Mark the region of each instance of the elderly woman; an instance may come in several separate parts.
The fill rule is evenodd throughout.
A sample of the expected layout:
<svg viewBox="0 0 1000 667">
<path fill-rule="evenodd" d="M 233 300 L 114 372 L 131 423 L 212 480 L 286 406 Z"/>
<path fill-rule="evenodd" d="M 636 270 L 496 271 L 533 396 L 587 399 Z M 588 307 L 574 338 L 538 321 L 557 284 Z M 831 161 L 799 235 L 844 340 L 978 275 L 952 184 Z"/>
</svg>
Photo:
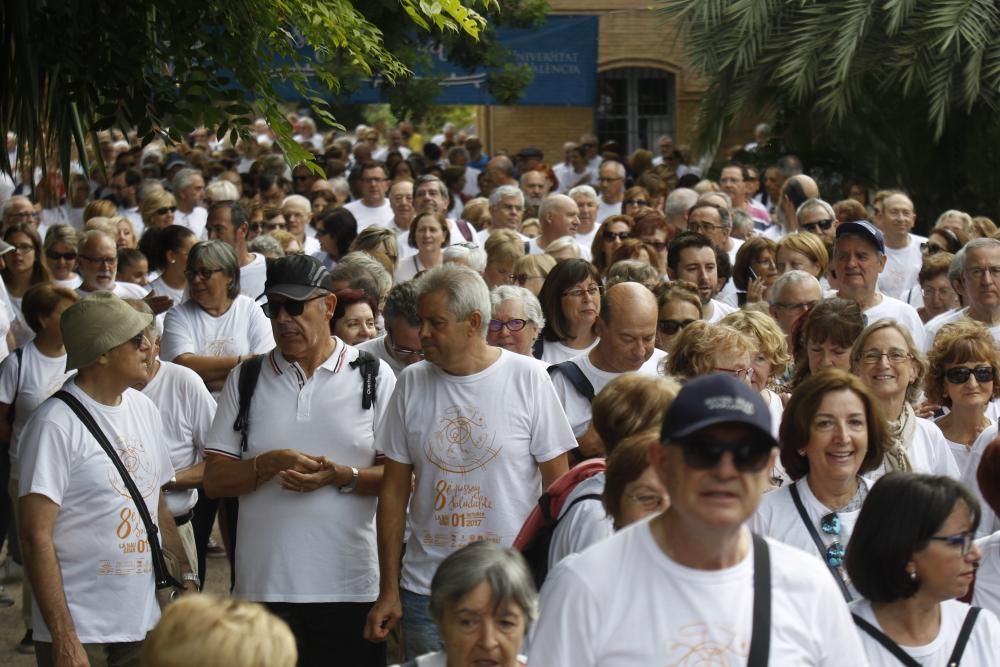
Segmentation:
<svg viewBox="0 0 1000 667">
<path fill-rule="evenodd" d="M 161 229 L 174 224 L 174 217 L 177 209 L 175 197 L 165 190 L 151 190 L 145 195 L 140 203 L 140 212 L 145 229 Z"/>
<path fill-rule="evenodd" d="M 622 244 L 626 240 L 630 238 L 633 221 L 630 216 L 620 215 L 613 215 L 605 219 L 597 230 L 591 247 L 592 261 L 601 273 L 606 272 L 610 265 L 611 256 Z"/>
<path fill-rule="evenodd" d="M 270 324 L 261 309 L 248 297 L 239 293 L 240 268 L 233 248 L 223 241 L 213 240 L 196 244 L 188 254 L 185 274 L 189 287 L 190 299 L 166 312 L 160 358 L 189 367 L 200 375 L 208 387 L 217 396 L 231 370 L 247 357 L 270 351 L 275 345 Z"/>
<path fill-rule="evenodd" d="M 510 285 L 514 280 L 514 268 L 517 262 L 525 256 L 525 245 L 519 234 L 511 230 L 502 229 L 494 231 L 484 243 L 487 261 L 483 275 L 488 287 L 492 289 L 501 285 Z"/>
<path fill-rule="evenodd" d="M 532 350 L 539 335 L 545 325 L 545 320 L 540 303 L 535 295 L 525 288 L 502 284 L 491 291 L 492 317 L 488 323 L 487 340 L 490 345 L 503 348 L 522 355 L 532 356 Z"/>
<path fill-rule="evenodd" d="M 377 303 L 363 291 L 358 289 L 343 289 L 336 292 L 337 301 L 333 316 L 330 323 L 331 332 L 349 345 L 355 345 L 374 338 L 378 335 L 375 324 L 378 311 Z"/>
<path fill-rule="evenodd" d="M 822 281 L 829 263 L 829 254 L 823 242 L 817 235 L 804 232 L 795 232 L 786 236 L 777 244 L 775 252 L 775 266 L 779 275 L 791 270 L 803 270 Z"/>
<path fill-rule="evenodd" d="M 949 271 L 954 255 L 946 252 L 941 252 L 924 258 L 921 269 L 918 274 L 918 285 L 911 290 L 911 295 L 907 302 L 912 303 L 918 298 L 912 293 L 918 291 L 923 304 L 917 310 L 919 316 L 924 323 L 948 311 L 961 307 L 961 301 L 960 297 L 953 287 L 949 278 Z"/>
<path fill-rule="evenodd" d="M 416 253 L 411 255 L 401 262 L 395 274 L 395 282 L 403 282 L 418 276 L 431 269 L 443 264 L 443 249 L 450 244 L 450 227 L 440 213 L 431 211 L 416 214 L 411 222 L 407 242 L 410 247 L 416 249 Z"/>
<path fill-rule="evenodd" d="M 949 412 L 935 421 L 946 440 L 959 468 L 965 471 L 970 455 L 970 449 L 982 431 L 992 425 L 993 421 L 984 414 L 989 402 L 1000 396 L 1000 383 L 996 380 L 1000 368 L 1000 353 L 990 332 L 983 324 L 970 319 L 965 319 L 945 326 L 938 332 L 928 356 L 929 370 L 924 388 L 928 403 L 947 407 Z"/>
<path fill-rule="evenodd" d="M 61 286 L 71 289 L 79 287 L 82 281 L 76 270 L 77 262 L 77 248 L 79 241 L 79 232 L 69 224 L 58 224 L 52 226 L 47 230 L 44 243 L 45 255 L 45 262 L 50 272 L 52 281 Z"/>
<path fill-rule="evenodd" d="M 281 213 L 284 217 L 287 231 L 296 238 L 306 254 L 312 254 L 320 251 L 320 244 L 314 235 L 310 235 L 309 224 L 312 218 L 312 204 L 306 197 L 299 195 L 291 195 L 282 199 L 281 208 Z"/>
<path fill-rule="evenodd" d="M 541 335 L 541 350 L 535 356 L 550 364 L 562 362 L 589 351 L 599 341 L 594 327 L 601 311 L 601 296 L 603 291 L 600 274 L 592 264 L 582 259 L 571 259 L 558 264 L 550 272 L 544 282 L 539 296 L 546 322 Z"/>
<path fill-rule="evenodd" d="M 885 421 L 879 403 L 867 386 L 851 374 L 841 370 L 831 369 L 814 374 L 793 393 L 780 428 L 782 477 L 794 482 L 765 496 L 749 524 L 755 533 L 776 539 L 820 558 L 827 565 L 848 602 L 857 596 L 843 576 L 844 550 L 870 485 L 862 475 L 877 468 L 881 463 L 888 437 Z"/>
<path fill-rule="evenodd" d="M 897 470 L 949 475 L 956 479 L 960 478 L 960 471 L 939 428 L 927 419 L 918 418 L 912 406 L 919 394 L 928 368 L 926 358 L 916 347 L 908 330 L 893 320 L 884 319 L 867 326 L 857 339 L 851 350 L 852 372 L 870 387 L 879 401 L 889 424 L 890 442 L 882 466 L 868 475 L 873 480 L 888 472 Z"/>
<path fill-rule="evenodd" d="M 187 282 L 185 275 L 189 252 L 197 242 L 197 237 L 189 228 L 179 225 L 171 225 L 164 228 L 152 228 L 145 232 L 140 243 L 140 250 L 146 255 L 150 271 L 159 274 L 150 284 L 151 290 L 157 294 L 171 297 L 175 305 L 184 301 Z"/>
<path fill-rule="evenodd" d="M 851 347 L 864 328 L 864 319 L 855 301 L 836 298 L 829 298 L 819 302 L 806 314 L 801 316 L 793 330 L 793 339 L 798 343 L 794 350 L 795 368 L 793 386 L 802 382 L 812 373 L 828 368 L 851 369 Z"/>
<path fill-rule="evenodd" d="M 658 318 L 656 344 L 657 348 L 663 350 L 669 354 L 672 350 L 681 331 L 692 323 L 702 319 L 702 308 L 696 285 L 685 281 L 676 280 L 665 284 L 657 289 L 658 311 Z"/>
<path fill-rule="evenodd" d="M 443 651 L 418 657 L 400 667 L 450 667 L 481 664 L 499 667 L 517 667 L 527 663 L 519 651 L 528 629 L 537 616 L 537 595 L 531 574 L 521 554 L 517 550 L 483 541 L 476 541 L 450 554 L 438 566 L 431 583 L 429 611 L 440 637 Z"/>
<path fill-rule="evenodd" d="M 790 358 L 785 337 L 773 318 L 758 311 L 742 310 L 728 314 L 719 322 L 746 334 L 757 342 L 757 350 L 750 360 L 753 371 L 751 384 L 761 395 L 770 410 L 773 436 L 778 437 L 778 426 L 782 421 L 783 405 L 782 399 L 771 386 L 773 380 L 783 375 Z"/>
<path fill-rule="evenodd" d="M 962 665 L 994 665 L 1000 652 L 1000 620 L 987 610 L 972 618 L 969 606 L 955 600 L 967 594 L 982 554 L 972 539 L 980 519 L 980 505 L 965 487 L 948 477 L 896 472 L 875 483 L 859 515 L 846 555 L 846 568 L 851 581 L 863 598 L 851 606 L 870 665 L 958 665 L 960 660 Z M 972 623 L 963 650 L 957 650 L 964 624 Z"/>
<path fill-rule="evenodd" d="M 775 261 L 777 245 L 772 239 L 761 236 L 748 239 L 737 251 L 732 278 L 738 292 L 737 297 L 740 305 L 750 302 L 766 302 L 770 296 L 770 290 L 779 274 Z"/>
<path fill-rule="evenodd" d="M 754 372 L 751 362 L 757 351 L 756 341 L 742 332 L 729 326 L 698 321 L 687 326 L 680 335 L 675 343 L 673 353 L 666 359 L 665 372 L 683 381 L 713 372 L 722 372 L 731 374 L 748 384 L 752 384 Z"/>
<path fill-rule="evenodd" d="M 543 285 L 549 273 L 557 264 L 555 258 L 544 253 L 525 255 L 514 264 L 513 275 L 514 283 L 529 290 L 537 297 L 540 293 Z"/>
<path fill-rule="evenodd" d="M 972 218 L 969 214 L 962 211 L 952 209 L 941 213 L 935 222 L 933 229 L 947 229 L 955 233 L 960 233 L 965 234 L 967 238 L 971 239 L 973 232 Z"/>
<path fill-rule="evenodd" d="M 658 428 L 651 428 L 625 438 L 608 458 L 602 501 L 604 508 L 611 520 L 615 531 L 665 510 L 670 504 L 669 495 L 648 459 L 649 448 L 660 443 Z"/>
</svg>

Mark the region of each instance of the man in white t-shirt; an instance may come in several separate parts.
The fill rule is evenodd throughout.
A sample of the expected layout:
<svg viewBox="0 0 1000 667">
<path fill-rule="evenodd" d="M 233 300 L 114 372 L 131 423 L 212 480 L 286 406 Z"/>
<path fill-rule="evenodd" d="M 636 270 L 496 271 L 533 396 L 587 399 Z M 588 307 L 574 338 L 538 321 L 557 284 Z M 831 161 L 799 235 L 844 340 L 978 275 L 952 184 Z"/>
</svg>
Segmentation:
<svg viewBox="0 0 1000 667">
<path fill-rule="evenodd" d="M 893 319 L 909 331 L 918 349 L 924 349 L 924 326 L 914 308 L 908 304 L 881 293 L 877 288 L 877 280 L 886 263 L 884 239 L 882 232 L 867 221 L 853 221 L 840 224 L 837 228 L 832 261 L 839 285 L 837 296 L 857 302 L 868 324 L 884 319 Z"/>
<path fill-rule="evenodd" d="M 748 214 L 753 221 L 765 227 L 770 224 L 770 216 L 764 207 L 747 197 L 746 183 L 749 174 L 745 165 L 735 161 L 730 161 L 723 165 L 719 179 L 721 190 L 730 198 L 732 208 L 742 210 Z"/>
<path fill-rule="evenodd" d="M 346 204 L 345 208 L 351 212 L 357 221 L 358 232 L 371 225 L 377 225 L 390 228 L 393 217 L 393 212 L 389 201 L 386 197 L 388 186 L 385 169 L 381 163 L 374 161 L 369 161 L 362 165 L 359 180 L 362 198 Z"/>
<path fill-rule="evenodd" d="M 415 215 L 413 190 L 414 190 L 413 182 L 408 180 L 402 180 L 394 182 L 389 189 L 388 199 L 392 214 L 392 219 L 386 226 L 396 234 L 397 244 L 400 254 L 399 260 L 417 251 L 408 244 L 410 226 Z"/>
<path fill-rule="evenodd" d="M 658 310 L 655 295 L 640 283 L 626 282 L 609 287 L 604 297 L 596 329 L 598 343 L 588 352 L 566 362 L 549 367 L 553 385 L 580 446 L 580 455 L 585 458 L 603 453 L 601 442 L 591 423 L 592 412 L 590 399 L 580 392 L 563 369 L 565 364 L 574 364 L 590 383 L 595 396 L 614 378 L 624 373 L 635 371 L 656 374 L 659 361 L 667 355 L 655 347 Z"/>
<path fill-rule="evenodd" d="M 263 292 L 266 278 L 266 261 L 263 255 L 248 252 L 247 237 L 249 233 L 249 223 L 245 208 L 237 202 L 222 201 L 214 204 L 209 208 L 207 227 L 207 235 L 210 240 L 221 240 L 231 246 L 235 251 L 240 268 L 240 293 L 254 299 L 258 298 Z"/>
<path fill-rule="evenodd" d="M 269 266 L 265 293 L 276 349 L 255 359 L 260 365 L 244 434 L 234 429 L 240 406 L 240 379 L 253 362 L 245 362 L 228 377 L 207 442 L 204 487 L 210 497 L 239 497 L 234 596 L 261 602 L 288 623 L 296 637 L 302 665 L 328 664 L 332 655 L 344 664 L 372 667 L 385 665 L 384 647 L 363 640 L 362 629 L 379 587 L 374 524 L 376 498 L 383 473 L 374 437 L 393 390 L 394 377 L 386 364 L 377 362 L 374 400 L 366 405 L 362 399 L 365 375 L 357 349 L 330 335 L 329 324 L 336 306 L 329 273 L 317 259 L 299 254 L 278 259 Z"/>
<path fill-rule="evenodd" d="M 450 231 L 450 246 L 474 240 L 476 230 L 466 221 L 448 217 L 448 207 L 450 199 L 446 185 L 440 179 L 433 175 L 425 175 L 418 178 L 414 191 L 414 206 L 417 213 L 423 213 L 429 211 L 438 213 L 447 218 Z"/>
<path fill-rule="evenodd" d="M 875 221 L 884 236 L 886 259 L 886 264 L 878 280 L 878 287 L 881 292 L 897 299 L 905 299 L 909 292 L 917 283 L 918 274 L 922 265 L 921 243 L 926 242 L 927 238 L 911 234 L 916 217 L 913 203 L 905 193 L 893 193 L 883 200 L 881 210 Z"/>
<path fill-rule="evenodd" d="M 311 255 L 321 250 L 319 242 L 315 237 L 309 233 L 309 224 L 312 218 L 312 206 L 308 199 L 300 195 L 289 195 L 282 200 L 281 207 L 281 212 L 286 221 L 286 229 L 297 239 L 307 255 Z"/>
<path fill-rule="evenodd" d="M 112 292 L 122 298 L 132 298 L 143 299 L 147 293 L 145 288 L 136 284 L 116 281 L 117 265 L 117 247 L 114 239 L 102 230 L 86 230 L 82 235 L 78 247 L 78 262 L 82 282 L 76 291 L 83 297 L 100 290 Z M 164 298 L 172 305 L 172 300 L 168 297 L 160 297 L 161 302 Z"/>
<path fill-rule="evenodd" d="M 386 335 L 360 343 L 356 347 L 360 350 L 365 351 L 386 362 L 397 377 L 408 366 L 423 360 L 419 332 L 420 323 L 416 313 L 416 286 L 413 280 L 393 285 L 386 298 L 382 311 Z"/>
<path fill-rule="evenodd" d="M 756 538 L 743 525 L 759 504 L 778 452 L 768 408 L 756 390 L 728 374 L 711 374 L 688 381 L 664 416 L 660 442 L 650 445 L 649 460 L 671 497 L 667 511 L 635 524 L 557 565 L 550 573 L 543 591 L 539 620 L 534 624 L 528 650 L 532 663 L 552 667 L 615 667 L 686 663 L 747 664 L 749 655 L 760 656 L 750 664 L 799 665 L 863 665 L 866 661 L 847 606 L 825 567 L 807 554 L 770 539 Z M 770 612 L 765 618 L 755 613 L 754 605 L 766 595 Z M 762 570 L 766 574 L 759 586 L 755 580 Z"/>
<path fill-rule="evenodd" d="M 671 241 L 668 246 L 667 255 L 667 272 L 670 280 L 683 280 L 696 284 L 702 305 L 703 319 L 711 323 L 717 322 L 736 309 L 712 298 L 717 291 L 718 273 L 715 248 L 710 239 L 700 233 L 684 233 Z"/>
<path fill-rule="evenodd" d="M 176 224 L 187 227 L 192 230 L 197 238 L 202 240 L 207 219 L 207 211 L 202 205 L 205 189 L 205 181 L 200 171 L 192 168 L 183 168 L 175 174 L 172 182 L 177 208 L 174 219 Z"/>
<path fill-rule="evenodd" d="M 967 243 L 956 255 L 952 262 L 950 276 L 958 275 L 957 281 L 966 307 L 946 312 L 933 319 L 925 325 L 924 352 L 929 351 L 939 330 L 945 325 L 967 317 L 982 323 L 989 328 L 995 340 L 1000 344 L 1000 240 L 985 238 L 978 238 Z"/>
<path fill-rule="evenodd" d="M 626 172 L 624 166 L 616 161 L 608 160 L 601 163 L 598 172 L 599 176 L 598 181 L 600 192 L 600 197 L 596 219 L 598 225 L 602 223 L 608 216 L 621 214 L 622 209 L 622 202 L 624 198 L 625 180 Z"/>
<path fill-rule="evenodd" d="M 133 226 L 136 239 L 141 238 L 145 226 L 139 208 L 137 191 L 142 182 L 142 176 L 140 172 L 131 168 L 120 167 L 115 170 L 110 181 L 110 185 L 119 205 L 118 213 L 129 220 Z"/>
<path fill-rule="evenodd" d="M 579 223 L 579 212 L 576 202 L 569 196 L 558 194 L 552 194 L 544 199 L 538 213 L 541 232 L 539 236 L 528 240 L 528 254 L 539 254 L 544 253 L 549 244 L 556 240 L 565 236 L 575 236 Z M 590 260 L 590 249 L 577 244 L 577 253 L 579 258 Z"/>
<path fill-rule="evenodd" d="M 386 452 L 385 471 L 378 507 L 379 597 L 369 617 L 365 635 L 381 642 L 402 617 L 407 654 L 411 657 L 439 649 L 440 640 L 428 613 L 430 582 L 437 565 L 446 556 L 472 541 L 487 540 L 510 546 L 543 489 L 567 470 L 565 452 L 575 447 L 575 440 L 545 370 L 535 359 L 487 345 L 486 337 L 491 308 L 489 292 L 481 276 L 465 266 L 446 264 L 418 278 L 418 313 L 424 362 L 414 364 L 402 373 L 377 436 L 377 445 Z M 405 523 L 411 530 L 400 572 Z"/>
<path fill-rule="evenodd" d="M 136 664 L 143 639 L 159 618 L 152 564 L 145 528 L 131 496 L 108 455 L 66 403 L 53 396 L 40 405 L 24 428 L 20 451 L 19 522 L 23 554 L 34 593 L 33 629 L 39 665 Z M 130 386 L 146 378 L 146 357 L 152 352 L 144 331 L 153 320 L 108 292 L 99 292 L 71 306 L 60 317 L 69 370 L 79 370 L 62 388 L 84 405 L 126 466 L 158 530 L 162 546 L 178 557 L 186 588 L 195 592 L 199 582 L 185 556 L 161 487 L 175 475 L 164 441 L 161 416 L 154 403 Z"/>
<path fill-rule="evenodd" d="M 590 185 L 577 185 L 565 193 L 576 202 L 578 209 L 578 218 L 579 222 L 576 232 L 577 243 L 590 251 L 594 238 L 599 227 L 597 223 L 598 199 L 596 191 Z"/>
<path fill-rule="evenodd" d="M 489 197 L 489 207 L 491 220 L 490 226 L 479 231 L 476 236 L 476 240 L 479 245 L 484 246 L 491 233 L 496 230 L 505 229 L 519 233 L 525 204 L 523 192 L 519 188 L 509 185 L 501 185 L 493 190 Z"/>
<path fill-rule="evenodd" d="M 731 236 L 732 226 L 731 202 L 726 194 L 712 192 L 701 196 L 698 201 L 688 212 L 687 231 L 701 234 L 711 240 L 716 250 L 727 255 L 731 267 L 735 265 L 736 254 L 744 242 Z M 716 300 L 734 308 L 738 307 L 738 294 L 734 283 L 730 278 L 718 291 Z"/>
</svg>

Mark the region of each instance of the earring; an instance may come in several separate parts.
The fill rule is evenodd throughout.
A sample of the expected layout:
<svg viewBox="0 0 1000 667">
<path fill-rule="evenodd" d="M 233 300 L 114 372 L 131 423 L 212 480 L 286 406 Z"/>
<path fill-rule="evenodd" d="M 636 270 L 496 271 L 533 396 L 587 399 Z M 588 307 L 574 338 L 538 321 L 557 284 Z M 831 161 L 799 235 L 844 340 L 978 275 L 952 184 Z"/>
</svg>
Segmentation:
<svg viewBox="0 0 1000 667">
<path fill-rule="evenodd" d="M 912 581 L 916 581 L 917 579 L 917 573 L 914 569 L 913 571 L 909 572 L 909 577 Z"/>
<path fill-rule="evenodd" d="M 806 456 L 806 453 L 804 449 L 798 449 L 797 452 L 799 456 L 804 457 Z"/>
</svg>

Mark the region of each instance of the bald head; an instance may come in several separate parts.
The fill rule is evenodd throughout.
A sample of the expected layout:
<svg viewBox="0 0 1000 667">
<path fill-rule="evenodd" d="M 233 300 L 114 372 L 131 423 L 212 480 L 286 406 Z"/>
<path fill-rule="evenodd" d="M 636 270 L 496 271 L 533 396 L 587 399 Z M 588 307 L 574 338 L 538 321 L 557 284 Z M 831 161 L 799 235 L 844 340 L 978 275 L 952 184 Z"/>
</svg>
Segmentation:
<svg viewBox="0 0 1000 667">
<path fill-rule="evenodd" d="M 639 283 L 623 282 L 608 288 L 605 294 L 597 327 L 600 340 L 591 353 L 591 360 L 601 370 L 620 373 L 638 370 L 653 354 L 658 314 L 656 298 L 650 290 Z"/>
</svg>

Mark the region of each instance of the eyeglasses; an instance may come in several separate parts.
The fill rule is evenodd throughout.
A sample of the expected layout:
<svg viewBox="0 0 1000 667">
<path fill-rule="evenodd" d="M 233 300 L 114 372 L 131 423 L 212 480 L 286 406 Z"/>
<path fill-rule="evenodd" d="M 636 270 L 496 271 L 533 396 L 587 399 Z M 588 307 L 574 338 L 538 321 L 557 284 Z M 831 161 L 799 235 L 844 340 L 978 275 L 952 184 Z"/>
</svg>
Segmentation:
<svg viewBox="0 0 1000 667">
<path fill-rule="evenodd" d="M 81 254 L 79 257 L 87 261 L 97 264 L 113 266 L 117 263 L 117 256 L 107 257 L 93 257 Z"/>
<path fill-rule="evenodd" d="M 391 343 L 391 348 L 394 353 L 399 356 L 413 356 L 424 357 L 424 354 L 422 350 L 416 350 L 396 345 L 393 343 Z"/>
<path fill-rule="evenodd" d="M 372 184 L 378 184 L 386 181 L 388 179 L 380 178 L 373 177 L 371 178 L 360 178 L 359 181 L 363 183 Z"/>
<path fill-rule="evenodd" d="M 8 215 L 12 220 L 17 221 L 23 221 L 40 218 L 40 213 L 33 211 L 25 211 L 18 213 L 9 213 Z"/>
<path fill-rule="evenodd" d="M 46 251 L 47 258 L 53 261 L 64 261 L 69 262 L 77 260 L 77 253 L 73 252 L 61 253 L 51 250 Z"/>
<path fill-rule="evenodd" d="M 926 287 L 921 290 L 925 300 L 934 298 L 943 299 L 957 298 L 957 295 L 951 287 L 943 287 L 936 289 L 932 287 Z"/>
<path fill-rule="evenodd" d="M 614 232 L 609 230 L 605 230 L 602 234 L 603 239 L 609 241 L 616 241 L 614 240 L 622 241 L 628 239 L 631 233 L 627 231 L 623 232 Z"/>
<path fill-rule="evenodd" d="M 928 255 L 933 255 L 939 252 L 947 252 L 947 249 L 936 244 L 925 242 L 920 244 L 921 251 L 926 251 Z"/>
<path fill-rule="evenodd" d="M 835 568 L 839 567 L 843 564 L 845 556 L 845 550 L 839 539 L 835 539 L 827 548 L 824 555 L 827 563 L 830 567 Z M 820 521 L 820 528 L 823 533 L 839 538 L 841 531 L 841 523 L 836 512 L 832 512 L 822 517 Z"/>
<path fill-rule="evenodd" d="M 288 299 L 280 302 L 269 300 L 261 305 L 263 312 L 268 319 L 276 319 L 283 309 L 290 317 L 299 316 L 304 312 L 305 303 L 328 296 L 327 294 L 322 294 L 305 300 L 300 300 Z M 414 353 L 412 350 L 407 353 Z"/>
<path fill-rule="evenodd" d="M 752 380 L 754 373 L 754 369 L 749 367 L 747 368 L 740 368 L 736 369 L 732 368 L 722 368 L 721 367 L 713 369 L 717 372 L 730 373 L 738 379 L 748 382 Z"/>
<path fill-rule="evenodd" d="M 286 230 L 286 224 L 284 223 L 266 222 L 261 225 L 267 232 L 278 230 Z"/>
<path fill-rule="evenodd" d="M 35 249 L 33 245 L 29 243 L 23 244 L 17 244 L 13 246 L 15 251 L 22 254 L 27 254 L 34 251 Z"/>
<path fill-rule="evenodd" d="M 721 225 L 716 225 L 709 223 L 690 222 L 688 225 L 688 231 L 705 234 L 706 233 L 712 233 L 723 228 Z"/>
<path fill-rule="evenodd" d="M 976 381 L 981 384 L 994 381 L 996 376 L 994 367 L 989 366 L 979 366 L 975 368 L 961 367 L 954 367 L 945 371 L 945 377 L 949 383 L 958 385 L 967 383 L 970 377 L 975 377 Z"/>
<path fill-rule="evenodd" d="M 966 557 L 970 552 L 975 539 L 975 532 L 969 532 L 947 536 L 932 536 L 927 539 L 929 540 L 946 542 L 949 546 L 961 546 L 961 556 Z"/>
<path fill-rule="evenodd" d="M 636 503 L 645 511 L 655 511 L 661 509 L 666 506 L 667 502 L 662 494 L 646 493 L 640 494 L 626 494 L 625 497 Z"/>
<path fill-rule="evenodd" d="M 804 312 L 811 309 L 816 305 L 817 301 L 808 301 L 810 302 L 794 303 L 775 302 L 773 305 L 776 309 L 790 311 Z"/>
<path fill-rule="evenodd" d="M 499 332 L 506 326 L 507 329 L 512 332 L 521 331 L 528 323 L 526 319 L 513 318 L 506 321 L 502 321 L 497 319 L 493 319 L 489 320 L 488 327 L 491 332 Z"/>
<path fill-rule="evenodd" d="M 891 349 L 887 351 L 871 350 L 866 351 L 862 356 L 863 363 L 873 365 L 879 363 L 883 356 L 887 358 L 890 364 L 901 364 L 912 357 L 909 353 L 900 349 Z"/>
<path fill-rule="evenodd" d="M 518 285 L 523 286 L 531 279 L 544 279 L 544 276 L 535 276 L 524 273 L 518 274 L 513 274 L 513 279 Z"/>
<path fill-rule="evenodd" d="M 587 289 L 579 288 L 564 291 L 562 296 L 576 298 L 583 298 L 584 295 L 594 298 L 598 297 L 603 291 L 601 287 L 597 285 L 593 285 Z"/>
<path fill-rule="evenodd" d="M 189 269 L 184 271 L 184 275 L 188 282 L 193 282 L 196 277 L 204 281 L 208 281 L 216 273 L 222 272 L 222 269 L 206 269 Z"/>
<path fill-rule="evenodd" d="M 647 200 L 639 199 L 627 199 L 623 201 L 623 205 L 644 206 L 648 206 L 651 204 Z"/>
<path fill-rule="evenodd" d="M 153 215 L 162 215 L 168 213 L 172 213 L 176 212 L 177 208 L 176 206 L 171 206 L 169 207 L 165 207 L 159 208 L 153 211 Z"/>
<path fill-rule="evenodd" d="M 835 221 L 834 219 L 824 219 L 816 222 L 808 223 L 801 225 L 802 229 L 818 235 L 820 229 L 824 231 L 828 231 L 831 228 Z"/>
<path fill-rule="evenodd" d="M 696 470 L 707 470 L 717 467 L 726 451 L 731 453 L 734 467 L 741 472 L 759 472 L 767 465 L 772 449 L 770 444 L 756 441 L 728 442 L 709 440 L 700 438 L 696 440 L 688 440 L 679 442 L 671 441 L 666 444 L 681 447 L 685 465 Z"/>
<path fill-rule="evenodd" d="M 668 245 L 667 242 L 660 241 L 646 240 L 642 242 L 651 246 L 658 252 L 662 252 L 666 250 Z"/>
<path fill-rule="evenodd" d="M 678 333 L 678 331 L 685 328 L 697 320 L 690 319 L 684 320 L 660 319 L 658 322 L 658 330 L 665 335 L 674 335 Z"/>
<path fill-rule="evenodd" d="M 612 182 L 620 180 L 623 180 L 623 177 L 619 177 L 615 176 L 617 177 L 600 177 L 599 176 L 598 181 L 602 183 Z"/>
</svg>

